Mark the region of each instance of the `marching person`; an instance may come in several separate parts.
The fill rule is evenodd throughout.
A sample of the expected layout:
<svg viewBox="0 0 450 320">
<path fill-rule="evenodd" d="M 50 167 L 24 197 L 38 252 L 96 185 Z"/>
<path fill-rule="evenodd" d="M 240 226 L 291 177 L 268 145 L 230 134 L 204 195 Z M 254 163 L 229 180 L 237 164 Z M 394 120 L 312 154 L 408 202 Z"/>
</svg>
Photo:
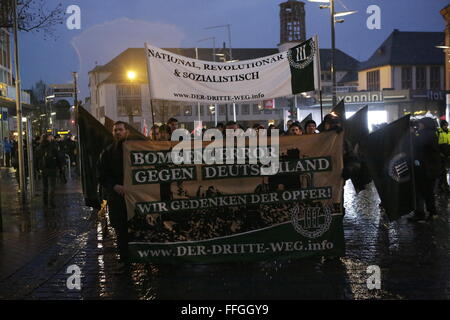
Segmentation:
<svg viewBox="0 0 450 320">
<path fill-rule="evenodd" d="M 303 130 L 300 125 L 296 122 L 292 124 L 291 125 L 288 130 L 288 135 L 293 136 L 298 136 L 303 134 Z"/>
<path fill-rule="evenodd" d="M 5 158 L 4 163 L 6 167 L 10 167 L 11 165 L 11 156 L 13 144 L 11 142 L 7 137 L 5 137 L 3 143 L 3 148 L 5 156 Z"/>
<path fill-rule="evenodd" d="M 41 138 L 40 144 L 36 152 L 37 157 L 36 162 L 38 168 L 41 173 L 43 186 L 43 203 L 46 208 L 50 202 L 51 208 L 55 208 L 55 202 L 54 204 L 56 181 L 58 171 L 61 166 L 60 162 L 60 158 L 58 152 L 58 148 L 56 144 L 53 140 L 53 135 L 43 134 Z"/>
<path fill-rule="evenodd" d="M 115 231 L 117 238 L 118 249 L 120 255 L 119 266 L 122 270 L 128 263 L 128 237 L 127 214 L 125 199 L 125 190 L 123 184 L 124 175 L 123 170 L 123 142 L 127 140 L 129 133 L 128 125 L 124 122 L 118 121 L 113 124 L 113 134 L 115 141 L 103 150 L 100 156 L 98 166 L 99 178 L 99 182 L 105 191 L 109 210 L 109 216 L 111 224 Z"/>
<path fill-rule="evenodd" d="M 437 136 L 436 133 L 436 121 L 428 117 L 421 118 L 418 124 L 419 126 L 418 135 L 413 137 L 414 162 L 415 166 L 414 174 L 416 190 L 416 209 L 413 216 L 407 220 L 412 221 L 421 221 L 425 219 L 425 214 L 422 202 L 422 207 L 421 205 L 421 200 L 423 199 L 429 214 L 428 220 L 438 217 L 435 204 L 434 188 L 441 169 L 440 156 Z"/>
<path fill-rule="evenodd" d="M 167 121 L 167 125 L 170 129 L 170 134 L 172 134 L 177 128 L 178 130 L 178 120 L 172 117 Z"/>
<path fill-rule="evenodd" d="M 317 128 L 316 122 L 313 120 L 307 120 L 305 124 L 305 134 L 313 134 L 317 133 L 316 130 L 316 126 Z"/>
</svg>

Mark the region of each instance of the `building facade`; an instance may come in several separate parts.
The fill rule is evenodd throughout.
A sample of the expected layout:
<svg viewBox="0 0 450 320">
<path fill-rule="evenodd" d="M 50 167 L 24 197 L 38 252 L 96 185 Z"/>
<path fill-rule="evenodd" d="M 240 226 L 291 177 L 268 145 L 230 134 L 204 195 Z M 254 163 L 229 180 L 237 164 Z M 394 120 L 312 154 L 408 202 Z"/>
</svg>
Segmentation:
<svg viewBox="0 0 450 320">
<path fill-rule="evenodd" d="M 41 122 L 43 119 L 46 123 L 45 127 L 50 128 L 53 134 L 65 135 L 69 133 L 76 133 L 74 106 L 75 103 L 74 96 L 75 89 L 73 84 L 52 84 L 47 88 L 46 97 L 45 112 L 42 116 Z"/>
<path fill-rule="evenodd" d="M 7 28 L 0 28 L 0 141 L 2 141 L 4 137 L 9 137 L 13 138 L 17 127 L 16 108 L 16 91 L 12 69 L 11 44 L 12 34 Z M 30 93 L 21 90 L 21 99 L 24 115 L 31 109 L 30 101 Z M 0 156 L 3 151 L 1 147 Z"/>
<path fill-rule="evenodd" d="M 358 92 L 369 92 L 373 95 L 378 95 L 382 99 L 385 110 L 388 115 L 388 121 L 394 120 L 406 114 L 423 115 L 428 112 L 438 117 L 444 113 L 445 105 L 445 77 L 443 55 L 442 49 L 435 46 L 444 41 L 444 34 L 440 32 L 402 32 L 395 29 L 390 35 L 377 49 L 369 59 L 361 64 L 358 74 Z"/>
</svg>

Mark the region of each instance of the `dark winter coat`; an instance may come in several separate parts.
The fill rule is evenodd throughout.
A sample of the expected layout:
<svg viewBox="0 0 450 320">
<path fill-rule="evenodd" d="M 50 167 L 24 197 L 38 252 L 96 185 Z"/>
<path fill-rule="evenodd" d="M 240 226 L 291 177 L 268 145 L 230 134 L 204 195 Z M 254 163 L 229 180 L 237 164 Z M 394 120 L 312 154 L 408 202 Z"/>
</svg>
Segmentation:
<svg viewBox="0 0 450 320">
<path fill-rule="evenodd" d="M 36 165 L 39 170 L 42 170 L 43 173 L 54 173 L 57 169 L 61 168 L 61 160 L 59 156 L 59 150 L 58 146 L 56 142 L 43 142 L 38 148 L 36 152 Z"/>
<path fill-rule="evenodd" d="M 124 176 L 123 171 L 123 153 L 122 142 L 116 141 L 110 145 L 104 150 L 100 156 L 98 166 L 98 180 L 100 184 L 105 190 L 108 195 L 116 195 L 116 192 L 112 189 L 116 185 L 123 185 L 123 180 Z"/>
<path fill-rule="evenodd" d="M 439 147 L 438 143 L 438 139 L 436 133 L 436 125 L 433 119 L 429 118 L 420 119 L 422 124 L 426 127 L 418 131 L 418 136 L 413 136 L 413 140 L 414 158 L 420 169 L 423 170 L 425 177 L 429 179 L 433 179 L 437 178 L 440 174 L 441 166 L 441 160 Z"/>
</svg>

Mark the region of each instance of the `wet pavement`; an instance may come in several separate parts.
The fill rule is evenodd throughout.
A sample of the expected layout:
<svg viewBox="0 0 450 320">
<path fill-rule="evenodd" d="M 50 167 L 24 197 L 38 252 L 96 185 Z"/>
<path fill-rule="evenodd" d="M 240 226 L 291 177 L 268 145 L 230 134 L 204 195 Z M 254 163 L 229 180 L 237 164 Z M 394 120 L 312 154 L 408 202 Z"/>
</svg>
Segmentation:
<svg viewBox="0 0 450 320">
<path fill-rule="evenodd" d="M 357 196 L 348 181 L 345 188 L 345 207 L 344 228 L 346 248 L 346 257 L 325 260 L 318 258 L 204 265 L 183 264 L 175 265 L 132 264 L 128 273 L 118 270 L 114 233 L 107 223 L 107 212 L 96 213 L 83 206 L 79 181 L 75 179 L 57 186 L 56 206 L 60 209 L 43 209 L 39 193 L 28 206 L 22 208 L 17 199 L 17 186 L 13 170 L 2 168 L 0 174 L 2 188 L 1 213 L 3 223 L 0 235 L 0 299 L 178 299 L 346 299 L 450 299 L 449 214 L 449 196 L 437 196 L 439 219 L 426 223 L 409 223 L 405 217 L 395 222 L 389 222 L 380 211 L 378 197 L 373 184 Z M 367 268 L 372 265 L 380 266 L 381 274 L 381 289 L 369 290 L 367 286 Z M 66 271 L 70 265 L 77 265 L 81 271 L 81 290 L 67 288 L 67 279 L 72 275 Z"/>
</svg>

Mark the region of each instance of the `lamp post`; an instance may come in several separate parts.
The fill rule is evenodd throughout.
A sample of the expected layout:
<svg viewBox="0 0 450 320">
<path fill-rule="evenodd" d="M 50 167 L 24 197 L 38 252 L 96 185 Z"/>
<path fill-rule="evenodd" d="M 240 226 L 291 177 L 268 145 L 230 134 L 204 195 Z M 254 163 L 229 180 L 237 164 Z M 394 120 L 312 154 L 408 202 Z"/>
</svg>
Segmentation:
<svg viewBox="0 0 450 320">
<path fill-rule="evenodd" d="M 212 40 L 213 42 L 213 52 L 212 54 L 214 63 L 216 60 L 216 55 L 215 51 L 216 47 L 215 42 L 215 37 L 213 36 L 214 37 L 210 37 L 198 40 L 197 42 L 202 42 L 208 40 Z M 197 55 L 196 59 L 198 59 L 198 53 L 196 50 L 196 55 Z"/>
<path fill-rule="evenodd" d="M 26 187 L 25 182 L 24 148 L 23 144 L 22 123 L 22 116 L 21 93 L 21 85 L 19 63 L 19 57 L 18 34 L 18 21 L 17 4 L 17 0 L 14 0 L 13 5 L 13 16 L 14 48 L 14 55 L 16 76 L 15 80 L 16 94 L 16 104 L 17 122 L 18 144 L 18 160 L 19 182 L 19 189 L 21 197 L 21 202 L 25 203 L 26 200 L 25 195 L 25 191 Z"/>
<path fill-rule="evenodd" d="M 228 32 L 229 48 L 229 52 L 230 60 L 233 60 L 232 55 L 231 37 L 231 24 L 225 24 L 227 25 L 223 25 L 207 27 L 206 26 L 205 30 L 219 28 L 226 27 Z"/>
<path fill-rule="evenodd" d="M 331 38 L 331 65 L 332 85 L 332 108 L 337 104 L 336 91 L 336 81 L 335 58 L 335 23 L 343 23 L 345 19 L 335 19 L 338 17 L 344 16 L 356 13 L 358 11 L 351 11 L 335 12 L 335 0 L 307 0 L 311 2 L 330 3 L 327 5 L 320 5 L 319 8 L 322 9 L 330 9 Z"/>
<path fill-rule="evenodd" d="M 132 92 L 132 88 L 133 80 L 137 79 L 136 78 L 136 72 L 131 70 L 127 71 L 127 77 L 130 81 L 130 93 Z M 133 106 L 131 105 L 127 105 L 128 121 L 130 126 L 133 126 Z"/>
</svg>

